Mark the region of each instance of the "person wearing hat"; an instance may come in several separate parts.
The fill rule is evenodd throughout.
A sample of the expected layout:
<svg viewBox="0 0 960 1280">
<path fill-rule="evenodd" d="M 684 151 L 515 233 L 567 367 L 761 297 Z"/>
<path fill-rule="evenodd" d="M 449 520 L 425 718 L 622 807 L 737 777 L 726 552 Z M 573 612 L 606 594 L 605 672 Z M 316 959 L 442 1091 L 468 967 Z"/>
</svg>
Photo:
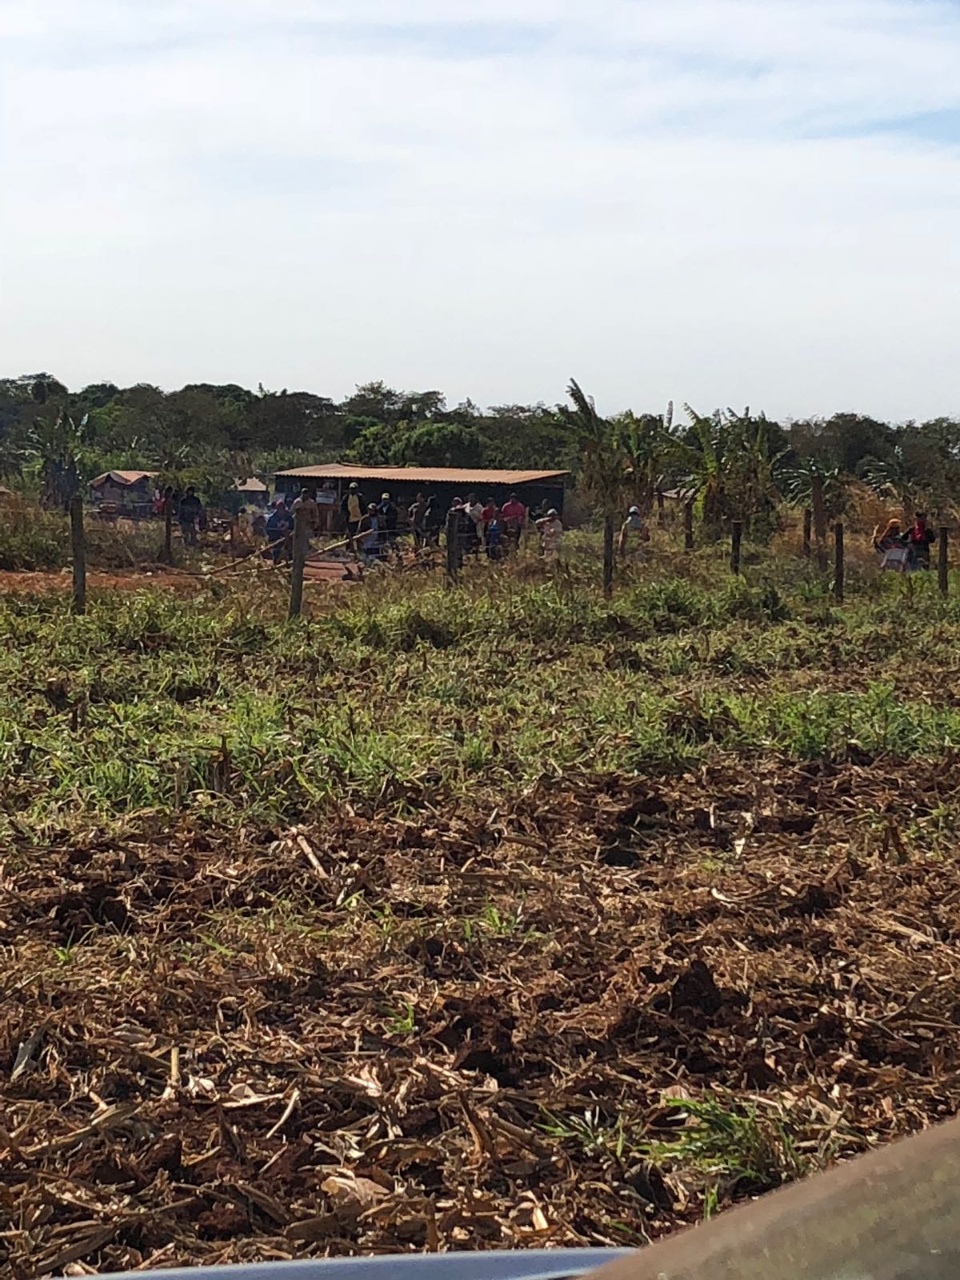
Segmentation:
<svg viewBox="0 0 960 1280">
<path fill-rule="evenodd" d="M 383 540 L 383 518 L 377 504 L 369 503 L 365 514 L 361 519 L 356 540 L 359 547 L 361 556 L 370 561 L 382 559 Z"/>
<path fill-rule="evenodd" d="M 341 510 L 345 523 L 347 534 L 351 539 L 355 538 L 363 518 L 366 505 L 360 492 L 358 483 L 354 481 L 349 484 L 348 490 L 341 503 Z"/>
<path fill-rule="evenodd" d="M 650 539 L 649 529 L 643 519 L 638 507 L 634 505 L 629 508 L 628 516 L 621 526 L 618 549 L 620 557 L 626 556 L 632 544 L 635 549 L 639 549 L 638 544 L 647 543 Z"/>
<path fill-rule="evenodd" d="M 386 492 L 382 494 L 378 509 L 382 534 L 382 539 L 385 545 L 392 546 L 396 541 L 398 522 L 398 509 L 391 499 L 390 494 Z"/>
<path fill-rule="evenodd" d="M 536 520 L 536 527 L 541 537 L 541 554 L 546 561 L 555 563 L 559 561 L 562 539 L 564 528 L 556 508 L 550 508 L 546 516 Z"/>
</svg>

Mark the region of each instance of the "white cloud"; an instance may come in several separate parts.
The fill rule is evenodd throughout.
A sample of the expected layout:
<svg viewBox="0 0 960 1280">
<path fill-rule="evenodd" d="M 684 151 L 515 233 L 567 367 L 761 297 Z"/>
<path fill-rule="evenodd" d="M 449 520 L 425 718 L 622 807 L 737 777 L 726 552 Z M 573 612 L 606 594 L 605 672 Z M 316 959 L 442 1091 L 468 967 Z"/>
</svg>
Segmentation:
<svg viewBox="0 0 960 1280">
<path fill-rule="evenodd" d="M 891 121 L 960 110 L 960 20 L 953 5 L 914 0 L 415 0 L 391 0 L 158 0 L 153 4 L 10 0 L 0 11 L 0 349 L 5 373 L 47 367 L 74 384 L 105 377 L 176 384 L 196 378 L 306 387 L 338 395 L 369 376 L 486 400 L 558 398 L 573 373 L 608 407 L 655 405 L 670 397 L 709 406 L 734 402 L 796 415 L 852 407 L 896 417 L 960 411 L 952 370 L 952 335 L 957 326 L 958 135 L 947 114 L 894 129 Z"/>
</svg>

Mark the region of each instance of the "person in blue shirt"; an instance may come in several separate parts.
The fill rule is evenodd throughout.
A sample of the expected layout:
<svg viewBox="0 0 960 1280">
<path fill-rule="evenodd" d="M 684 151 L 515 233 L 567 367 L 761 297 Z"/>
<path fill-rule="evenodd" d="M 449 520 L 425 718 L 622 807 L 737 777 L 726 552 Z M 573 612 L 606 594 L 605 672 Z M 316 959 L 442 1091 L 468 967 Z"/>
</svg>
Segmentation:
<svg viewBox="0 0 960 1280">
<path fill-rule="evenodd" d="M 291 554 L 291 536 L 293 525 L 292 516 L 283 498 L 277 498 L 272 511 L 266 522 L 266 533 L 271 546 L 271 553 L 274 564 L 279 563 L 281 559 L 289 559 Z"/>
</svg>

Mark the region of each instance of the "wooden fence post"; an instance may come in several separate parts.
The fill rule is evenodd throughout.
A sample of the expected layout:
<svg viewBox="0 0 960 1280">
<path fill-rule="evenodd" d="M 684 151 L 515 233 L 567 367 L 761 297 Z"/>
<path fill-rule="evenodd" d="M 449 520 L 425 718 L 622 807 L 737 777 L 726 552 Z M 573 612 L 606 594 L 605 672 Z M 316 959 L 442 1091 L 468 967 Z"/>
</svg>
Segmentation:
<svg viewBox="0 0 960 1280">
<path fill-rule="evenodd" d="M 614 517 L 612 513 L 608 513 L 604 518 L 603 541 L 603 589 L 604 599 L 612 599 L 614 576 L 614 550 L 615 530 Z"/>
<path fill-rule="evenodd" d="M 949 589 L 948 566 L 948 528 L 940 525 L 939 533 L 938 578 L 939 589 L 942 596 L 947 597 Z"/>
<path fill-rule="evenodd" d="M 167 564 L 172 565 L 173 560 L 172 541 L 173 517 L 173 494 L 171 486 L 167 486 L 164 492 L 164 558 Z"/>
<path fill-rule="evenodd" d="M 86 550 L 83 511 L 83 498 L 78 495 L 71 499 L 69 507 L 70 516 L 73 576 L 73 585 L 72 608 L 75 615 L 84 615 L 86 610 Z"/>
<path fill-rule="evenodd" d="M 693 507 L 693 503 L 688 501 L 684 506 L 684 551 L 688 553 L 694 551 Z"/>
<path fill-rule="evenodd" d="M 309 523 L 307 511 L 301 506 L 294 511 L 293 557 L 292 562 L 290 603 L 289 610 L 289 619 L 300 617 L 302 610 L 305 565 L 309 544 Z"/>
<path fill-rule="evenodd" d="M 732 530 L 731 569 L 734 575 L 739 575 L 741 562 L 741 547 L 743 526 L 741 520 L 733 521 Z"/>
<path fill-rule="evenodd" d="M 809 508 L 804 510 L 803 517 L 803 533 L 802 554 L 805 559 L 809 559 L 811 555 L 812 512 Z"/>
<path fill-rule="evenodd" d="M 462 560 L 462 552 L 459 533 L 460 512 L 452 508 L 448 513 L 446 521 L 446 569 L 447 579 L 450 584 L 454 584 L 458 581 Z"/>
<path fill-rule="evenodd" d="M 835 562 L 834 595 L 837 601 L 842 603 L 844 598 L 844 525 L 838 521 L 835 525 Z"/>
</svg>

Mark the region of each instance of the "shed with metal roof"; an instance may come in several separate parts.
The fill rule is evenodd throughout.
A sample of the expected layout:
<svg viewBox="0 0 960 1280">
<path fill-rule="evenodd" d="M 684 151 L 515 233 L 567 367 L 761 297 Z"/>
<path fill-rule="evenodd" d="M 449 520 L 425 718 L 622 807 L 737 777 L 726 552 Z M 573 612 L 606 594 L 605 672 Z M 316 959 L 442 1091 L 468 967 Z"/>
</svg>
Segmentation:
<svg viewBox="0 0 960 1280">
<path fill-rule="evenodd" d="M 335 497 L 338 505 L 351 483 L 357 482 L 366 501 L 378 501 L 383 492 L 389 492 L 393 501 L 401 508 L 409 507 L 420 492 L 426 497 L 432 495 L 444 506 L 449 505 L 455 497 L 466 498 L 474 493 L 482 502 L 490 497 L 502 504 L 515 492 L 531 510 L 545 504 L 562 512 L 565 484 L 570 473 L 562 471 L 494 470 L 418 466 L 400 467 L 365 467 L 348 463 L 334 463 L 302 467 L 276 473 L 276 493 L 291 495 L 305 487 L 316 492 L 319 499 L 328 494 Z"/>
</svg>

